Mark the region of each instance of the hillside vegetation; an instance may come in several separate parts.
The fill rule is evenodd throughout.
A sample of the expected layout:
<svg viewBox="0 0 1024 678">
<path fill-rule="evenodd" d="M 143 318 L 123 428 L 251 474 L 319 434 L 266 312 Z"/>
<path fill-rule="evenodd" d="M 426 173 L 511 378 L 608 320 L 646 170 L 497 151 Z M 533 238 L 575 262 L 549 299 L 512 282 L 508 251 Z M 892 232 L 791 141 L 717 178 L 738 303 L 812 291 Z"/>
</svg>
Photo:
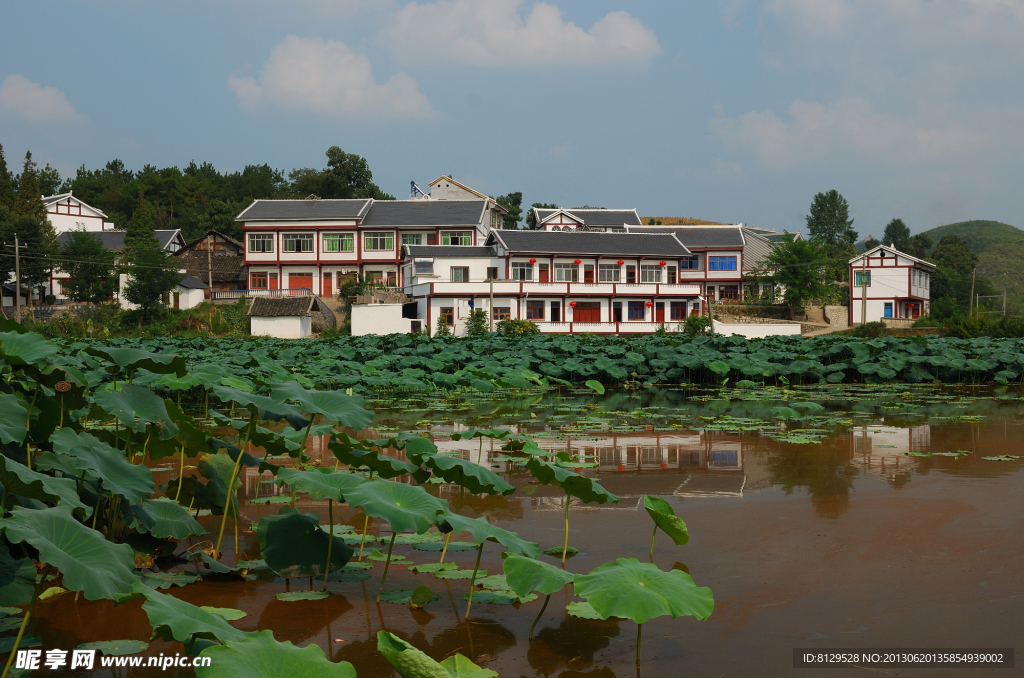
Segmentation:
<svg viewBox="0 0 1024 678">
<path fill-rule="evenodd" d="M 940 226 L 924 232 L 936 243 L 946 234 L 955 234 L 965 239 L 973 252 L 979 255 L 978 272 L 988 277 L 998 291 L 1007 290 L 1008 311 L 1017 314 L 1024 312 L 1024 259 L 1024 231 L 1011 225 L 995 221 L 973 220 Z"/>
</svg>

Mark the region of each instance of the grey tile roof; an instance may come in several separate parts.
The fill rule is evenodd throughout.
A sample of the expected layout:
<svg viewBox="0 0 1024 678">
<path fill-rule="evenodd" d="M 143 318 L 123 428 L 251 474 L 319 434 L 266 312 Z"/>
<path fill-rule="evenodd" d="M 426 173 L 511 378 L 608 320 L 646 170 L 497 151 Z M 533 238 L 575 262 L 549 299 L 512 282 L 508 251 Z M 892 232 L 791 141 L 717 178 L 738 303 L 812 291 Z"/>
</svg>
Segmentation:
<svg viewBox="0 0 1024 678">
<path fill-rule="evenodd" d="M 403 245 L 406 257 L 487 257 L 494 256 L 497 254 L 491 246 L 463 246 Z"/>
<path fill-rule="evenodd" d="M 651 226 L 627 227 L 627 232 L 632 235 L 661 233 L 674 234 L 687 248 L 741 248 L 744 243 L 739 226 L 716 227 L 679 225 L 681 226 Z"/>
<path fill-rule="evenodd" d="M 583 255 L 638 256 L 685 256 L 690 253 L 673 235 L 664 233 L 642 234 L 566 231 L 556 232 L 533 230 L 494 230 L 488 237 L 488 243 L 501 242 L 508 251 L 513 253 L 522 252 Z"/>
<path fill-rule="evenodd" d="M 312 312 L 321 310 L 315 296 L 310 295 L 301 297 L 255 297 L 248 311 L 249 316 L 265 317 L 298 316 L 309 316 Z"/>
<path fill-rule="evenodd" d="M 587 225 L 596 226 L 610 226 L 621 227 L 625 224 L 632 225 L 638 225 L 642 223 L 635 210 L 593 209 L 562 209 L 562 211 L 567 212 L 583 220 Z M 533 208 L 538 223 L 560 210 Z"/>
<path fill-rule="evenodd" d="M 366 227 L 439 226 L 474 226 L 481 223 L 487 200 L 403 200 L 401 201 L 374 201 L 361 225 Z"/>
<path fill-rule="evenodd" d="M 199 279 L 191 275 L 186 275 L 179 284 L 179 286 L 188 289 L 208 289 L 208 285 L 204 283 Z"/>
<path fill-rule="evenodd" d="M 256 200 L 236 217 L 235 221 L 286 221 L 290 220 L 307 221 L 338 219 L 355 219 L 363 216 L 372 201 L 368 199 L 322 199 L 314 201 L 302 199 L 303 200 Z"/>
<path fill-rule="evenodd" d="M 117 230 L 113 231 L 101 231 L 88 232 L 91 234 L 98 237 L 104 248 L 115 251 L 118 251 L 124 248 L 125 231 Z M 167 246 L 179 232 L 179 230 L 156 230 L 155 233 L 161 247 L 166 248 Z M 58 235 L 57 241 L 62 245 L 70 239 L 71 232 L 65 232 Z"/>
<path fill-rule="evenodd" d="M 763 268 L 763 264 L 774 248 L 773 242 L 763 235 L 751 229 L 744 228 L 744 235 L 746 243 L 743 250 L 743 270 L 748 271 L 757 270 Z"/>
</svg>

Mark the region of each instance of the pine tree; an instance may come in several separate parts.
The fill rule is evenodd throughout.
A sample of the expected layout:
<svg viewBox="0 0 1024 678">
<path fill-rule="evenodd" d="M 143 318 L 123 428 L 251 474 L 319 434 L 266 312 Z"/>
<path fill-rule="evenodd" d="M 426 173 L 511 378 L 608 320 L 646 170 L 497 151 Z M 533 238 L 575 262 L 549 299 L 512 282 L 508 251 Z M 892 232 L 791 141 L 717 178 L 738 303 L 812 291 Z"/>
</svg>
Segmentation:
<svg viewBox="0 0 1024 678">
<path fill-rule="evenodd" d="M 73 300 L 78 302 L 101 303 L 108 300 L 114 291 L 117 279 L 114 264 L 114 253 L 104 247 L 98 234 L 78 230 L 70 233 L 69 240 L 63 245 L 60 268 L 71 277 L 63 286 L 63 292 Z"/>
<path fill-rule="evenodd" d="M 883 243 L 889 245 L 902 252 L 909 253 L 911 246 L 911 237 L 910 230 L 901 219 L 895 218 L 889 222 L 885 229 L 883 236 Z"/>
<path fill-rule="evenodd" d="M 824 193 L 819 193 L 815 195 L 806 219 L 811 243 L 823 246 L 827 260 L 826 277 L 828 282 L 845 280 L 848 274 L 847 262 L 856 252 L 855 243 L 858 233 L 852 228 L 853 220 L 849 216 L 849 204 L 837 190 L 833 189 Z"/>
<path fill-rule="evenodd" d="M 185 276 L 178 272 L 166 253 L 161 247 L 154 236 L 152 243 L 145 243 L 128 253 L 129 262 L 126 268 L 128 281 L 123 291 L 124 298 L 131 303 L 139 306 L 142 312 L 140 323 L 151 320 L 161 309 L 164 296 L 172 292 Z"/>
<path fill-rule="evenodd" d="M 17 196 L 13 205 L 13 211 L 18 214 L 36 217 L 40 222 L 46 219 L 46 208 L 42 201 L 38 179 L 38 169 L 36 164 L 32 159 L 32 154 L 28 150 L 25 157 L 23 171 L 19 179 Z"/>
<path fill-rule="evenodd" d="M 150 246 L 158 243 L 155 232 L 156 219 L 154 210 L 148 201 L 140 195 L 139 203 L 126 227 L 124 246 L 126 253 Z"/>
<path fill-rule="evenodd" d="M 13 183 L 13 178 L 8 168 L 2 145 L 0 145 L 0 206 L 4 206 L 9 208 L 13 206 L 15 198 L 15 193 Z"/>
</svg>

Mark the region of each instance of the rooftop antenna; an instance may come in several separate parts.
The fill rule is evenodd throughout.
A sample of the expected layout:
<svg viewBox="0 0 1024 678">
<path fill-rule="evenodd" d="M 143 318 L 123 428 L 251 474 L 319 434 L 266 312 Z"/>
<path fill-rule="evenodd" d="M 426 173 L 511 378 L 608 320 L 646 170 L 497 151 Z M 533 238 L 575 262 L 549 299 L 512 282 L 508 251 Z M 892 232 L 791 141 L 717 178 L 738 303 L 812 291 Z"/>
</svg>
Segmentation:
<svg viewBox="0 0 1024 678">
<path fill-rule="evenodd" d="M 428 197 L 418 186 L 415 181 L 410 181 L 411 188 L 410 193 L 410 199 L 413 199 L 417 197 L 417 193 L 421 197 L 426 198 Z"/>
</svg>

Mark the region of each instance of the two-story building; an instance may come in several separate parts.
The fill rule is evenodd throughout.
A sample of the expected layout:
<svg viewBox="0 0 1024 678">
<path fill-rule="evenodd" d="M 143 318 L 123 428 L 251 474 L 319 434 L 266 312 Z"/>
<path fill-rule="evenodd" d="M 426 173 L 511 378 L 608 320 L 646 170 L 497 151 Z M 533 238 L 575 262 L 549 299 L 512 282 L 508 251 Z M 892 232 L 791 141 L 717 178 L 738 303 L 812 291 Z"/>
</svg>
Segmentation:
<svg viewBox="0 0 1024 678">
<path fill-rule="evenodd" d="M 930 312 L 930 280 L 935 271 L 935 265 L 899 251 L 889 245 L 880 245 L 849 260 L 850 289 L 849 320 L 851 326 L 867 322 L 876 322 L 885 319 L 916 319 Z"/>
<path fill-rule="evenodd" d="M 314 199 L 296 200 L 257 200 L 235 218 L 242 224 L 245 237 L 245 258 L 251 290 L 309 290 L 319 296 L 333 296 L 346 278 L 361 276 L 395 288 L 406 284 L 402 277 L 403 245 L 471 246 L 482 244 L 491 230 L 501 223 L 505 210 L 490 199 L 469 199 L 427 199 L 384 201 L 368 199 L 331 200 Z"/>
<path fill-rule="evenodd" d="M 561 209 L 539 208 L 533 207 L 527 215 L 527 224 L 530 229 L 546 231 L 566 231 L 585 230 L 603 232 L 624 232 L 628 226 L 638 226 L 642 223 L 635 209 L 631 210 L 587 208 Z"/>
<path fill-rule="evenodd" d="M 78 230 L 94 232 L 111 231 L 115 230 L 115 225 L 107 221 L 107 215 L 100 210 L 85 203 L 68 192 L 68 193 L 43 197 L 42 201 L 47 211 L 47 217 L 57 234 Z"/>
</svg>

